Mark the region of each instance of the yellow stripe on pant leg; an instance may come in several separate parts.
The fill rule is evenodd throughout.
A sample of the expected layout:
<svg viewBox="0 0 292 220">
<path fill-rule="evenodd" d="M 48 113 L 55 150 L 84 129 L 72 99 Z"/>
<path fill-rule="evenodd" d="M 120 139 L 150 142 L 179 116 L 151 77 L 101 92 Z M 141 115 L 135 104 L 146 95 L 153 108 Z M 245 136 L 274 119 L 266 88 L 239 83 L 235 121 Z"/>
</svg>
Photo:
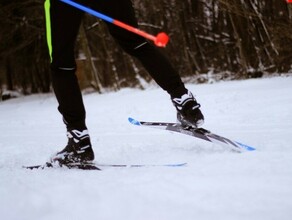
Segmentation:
<svg viewBox="0 0 292 220">
<path fill-rule="evenodd" d="M 50 0 L 46 0 L 44 5 L 45 11 L 46 28 L 47 46 L 48 44 L 49 53 L 51 61 L 52 63 L 52 41 L 51 30 L 51 26 L 50 9 Z"/>
</svg>

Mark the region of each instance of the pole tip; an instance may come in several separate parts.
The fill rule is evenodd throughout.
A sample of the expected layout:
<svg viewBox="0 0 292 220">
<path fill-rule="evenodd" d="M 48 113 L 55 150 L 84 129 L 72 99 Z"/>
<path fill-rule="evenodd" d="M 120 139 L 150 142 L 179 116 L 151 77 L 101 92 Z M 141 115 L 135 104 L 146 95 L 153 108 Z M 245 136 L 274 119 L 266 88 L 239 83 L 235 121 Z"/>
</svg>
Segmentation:
<svg viewBox="0 0 292 220">
<path fill-rule="evenodd" d="M 161 47 L 165 47 L 169 40 L 169 38 L 167 34 L 163 32 L 159 33 L 156 37 L 155 42 L 154 42 L 156 46 Z"/>
</svg>

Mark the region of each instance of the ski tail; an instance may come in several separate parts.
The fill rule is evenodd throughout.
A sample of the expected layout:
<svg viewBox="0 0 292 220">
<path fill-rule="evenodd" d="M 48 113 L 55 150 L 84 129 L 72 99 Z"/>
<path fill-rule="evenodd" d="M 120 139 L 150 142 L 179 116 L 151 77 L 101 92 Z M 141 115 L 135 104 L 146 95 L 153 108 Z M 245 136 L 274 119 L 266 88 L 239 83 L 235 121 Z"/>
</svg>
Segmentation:
<svg viewBox="0 0 292 220">
<path fill-rule="evenodd" d="M 145 126 L 161 128 L 168 126 L 180 126 L 182 125 L 178 123 L 162 122 L 153 122 L 139 121 L 133 118 L 129 117 L 128 120 L 131 124 L 138 126 Z"/>
</svg>

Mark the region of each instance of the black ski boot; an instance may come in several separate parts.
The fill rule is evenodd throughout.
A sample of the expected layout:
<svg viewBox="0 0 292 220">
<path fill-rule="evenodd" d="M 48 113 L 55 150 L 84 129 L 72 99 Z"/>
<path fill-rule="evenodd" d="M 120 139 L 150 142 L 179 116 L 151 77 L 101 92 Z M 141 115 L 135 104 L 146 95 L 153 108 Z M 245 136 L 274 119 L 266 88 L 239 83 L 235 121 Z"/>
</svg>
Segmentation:
<svg viewBox="0 0 292 220">
<path fill-rule="evenodd" d="M 204 123 L 204 117 L 200 109 L 200 105 L 196 100 L 190 91 L 186 91 L 188 92 L 184 94 L 180 97 L 172 97 L 172 101 L 177 110 L 177 117 L 178 121 L 183 125 L 181 126 L 187 127 L 191 126 L 196 128 L 200 126 Z"/>
<path fill-rule="evenodd" d="M 74 164 L 82 164 L 91 163 L 94 159 L 94 153 L 91 145 L 90 138 L 88 132 L 88 130 L 79 131 L 79 130 L 74 129 L 67 132 L 68 142 L 67 146 L 61 151 L 51 158 L 52 163 L 58 162 L 60 166 L 64 165 L 66 166 Z"/>
</svg>

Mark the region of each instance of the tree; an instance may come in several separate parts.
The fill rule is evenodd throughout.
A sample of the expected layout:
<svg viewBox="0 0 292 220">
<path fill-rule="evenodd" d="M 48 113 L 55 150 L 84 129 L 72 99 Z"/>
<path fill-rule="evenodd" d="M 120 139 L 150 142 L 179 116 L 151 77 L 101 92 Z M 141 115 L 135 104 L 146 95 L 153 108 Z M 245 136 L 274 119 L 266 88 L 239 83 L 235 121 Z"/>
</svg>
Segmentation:
<svg viewBox="0 0 292 220">
<path fill-rule="evenodd" d="M 0 47 L 1 67 L 6 76 L 6 85 L 9 90 L 17 89 L 21 89 L 23 93 L 48 92 L 50 87 L 49 69 L 48 66 L 49 65 L 47 51 L 45 42 L 45 34 L 43 26 L 43 12 L 40 7 L 41 5 L 40 1 L 28 0 L 2 1 L 0 9 L 0 42 L 2 42 Z"/>
</svg>

